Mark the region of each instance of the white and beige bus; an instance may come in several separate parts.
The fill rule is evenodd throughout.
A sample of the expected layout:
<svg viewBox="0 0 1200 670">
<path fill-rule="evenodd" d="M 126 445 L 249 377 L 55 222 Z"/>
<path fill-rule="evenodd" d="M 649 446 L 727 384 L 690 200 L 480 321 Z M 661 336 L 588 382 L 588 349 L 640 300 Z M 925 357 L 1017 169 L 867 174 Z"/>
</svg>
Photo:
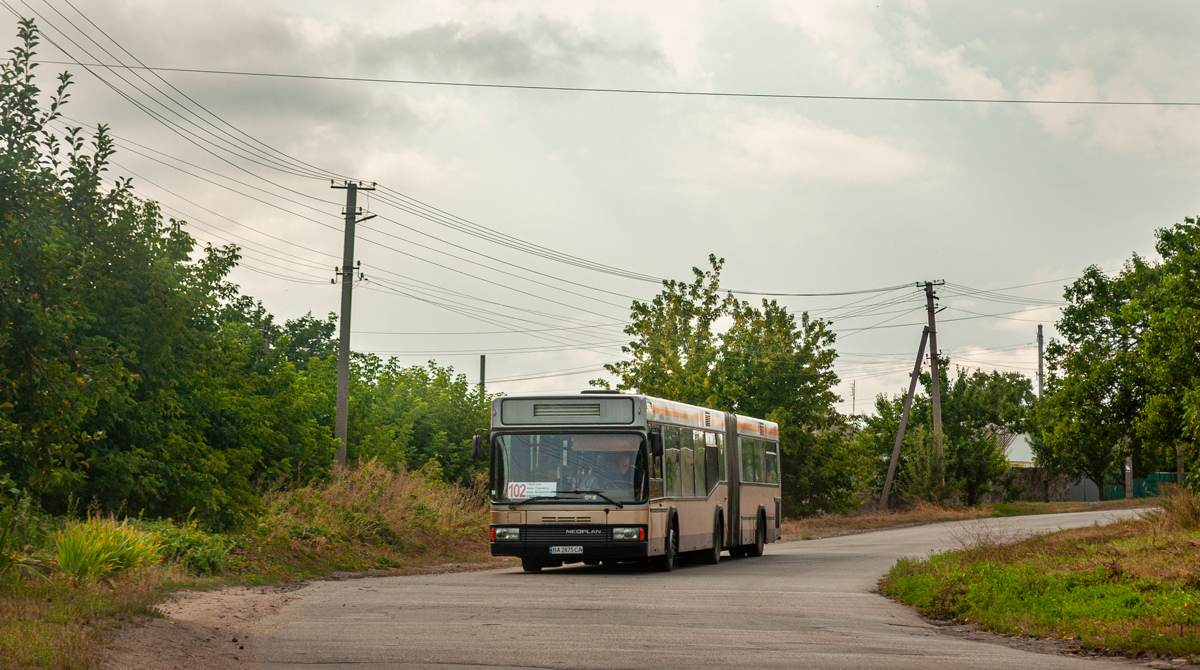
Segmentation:
<svg viewBox="0 0 1200 670">
<path fill-rule="evenodd" d="M 778 425 L 767 421 L 641 395 L 586 391 L 580 394 L 498 398 L 493 401 L 490 432 L 491 484 L 490 534 L 492 555 L 520 557 L 526 572 L 577 562 L 592 564 L 651 560 L 664 570 L 675 570 L 681 553 L 694 552 L 706 563 L 717 563 L 724 549 L 732 556 L 760 556 L 765 544 L 780 538 L 780 473 Z"/>
</svg>

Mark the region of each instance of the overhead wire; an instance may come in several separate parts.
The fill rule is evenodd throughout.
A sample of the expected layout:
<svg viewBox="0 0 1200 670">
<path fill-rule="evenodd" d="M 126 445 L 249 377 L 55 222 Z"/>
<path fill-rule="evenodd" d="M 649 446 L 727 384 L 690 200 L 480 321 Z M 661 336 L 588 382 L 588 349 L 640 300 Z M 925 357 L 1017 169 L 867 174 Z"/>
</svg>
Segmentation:
<svg viewBox="0 0 1200 670">
<path fill-rule="evenodd" d="M 602 271 L 600 272 L 615 270 L 627 274 L 618 276 L 624 276 L 627 278 L 634 278 L 632 275 L 637 273 L 630 273 L 619 268 L 614 268 L 611 266 L 603 266 L 603 264 L 596 264 L 585 259 L 581 259 L 557 252 L 544 247 L 540 247 L 539 245 L 533 245 L 531 244 L 510 236 L 500 236 L 503 234 L 491 234 L 496 232 L 476 224 L 471 224 L 471 226 L 465 227 L 458 227 L 448 226 L 460 232 L 463 232 L 488 241 L 520 251 L 527 253 L 531 253 L 534 255 L 538 255 L 549 260 L 554 260 L 561 263 L 565 263 L 569 265 L 574 265 L 583 269 L 589 269 L 595 271 Z M 774 293 L 751 291 L 730 290 L 729 292 L 749 294 L 771 296 L 781 296 L 804 297 L 814 297 L 829 296 L 846 295 L 867 294 L 871 295 L 898 289 L 910 285 L 904 284 L 906 285 L 899 285 L 892 287 L 885 287 L 878 289 L 873 289 L 857 291 L 821 293 Z M 447 217 L 451 217 L 454 216 L 441 211 L 419 202 L 414 199 L 405 200 L 407 197 L 397 191 L 393 191 L 390 189 L 385 189 L 392 197 L 403 202 L 406 202 L 410 201 L 414 203 L 418 203 L 422 207 L 418 207 L 415 205 L 411 205 L 411 208 L 428 213 L 431 209 Z M 849 332 L 851 334 L 880 327 L 901 327 L 905 325 L 920 325 L 918 324 L 897 324 L 893 326 L 882 325 L 888 323 L 896 318 L 900 318 L 897 316 L 894 317 L 865 328 L 853 329 Z M 1012 300 L 1013 296 L 1003 296 L 994 292 L 977 291 L 974 293 L 970 293 L 970 295 L 980 295 L 983 299 L 987 299 L 995 297 L 1001 298 L 1001 300 L 1006 297 Z M 860 316 L 864 316 L 881 313 L 888 314 L 891 312 L 880 312 L 877 307 L 875 312 L 868 311 L 864 313 L 852 314 L 842 314 L 837 317 L 839 319 L 843 319 L 856 318 Z M 974 315 L 978 318 L 992 317 L 1003 318 L 1004 314 L 984 314 L 975 312 L 971 312 L 968 310 L 961 310 Z M 121 80 L 132 86 L 137 90 L 149 98 L 151 97 L 131 82 L 121 76 Z M 155 115 L 147 109 L 141 106 L 135 101 L 128 97 L 123 95 L 128 100 L 152 116 Z M 77 26 L 64 16 L 55 8 L 51 4 L 51 8 L 55 10 L 61 16 L 65 19 L 82 34 L 87 35 L 80 30 Z M 91 57 L 91 54 L 68 36 L 67 39 L 70 41 Z M 165 83 L 171 86 L 171 88 L 175 90 L 186 97 L 186 94 L 184 94 L 168 82 L 157 75 L 154 75 Z M 644 275 L 642 279 L 644 281 L 650 280 L 661 281 L 661 279 L 652 277 L 648 275 Z M 412 211 L 408 209 L 403 210 L 423 218 L 429 219 L 429 217 Z M 317 209 L 306 205 L 284 198 L 289 202 L 310 208 L 311 209 Z M 139 76 L 139 79 L 161 92 L 161 89 L 159 89 L 148 82 L 145 82 L 145 79 Z M 156 160 L 150 157 L 135 151 L 130 150 L 132 153 L 136 153 L 151 160 Z M 242 170 L 258 178 L 263 179 L 261 176 L 242 169 Z M 900 310 L 899 313 L 901 315 L 915 310 Z M 943 321 L 951 321 L 964 320 L 966 319 L 947 319 Z M 96 26 L 89 18 L 88 21 L 90 23 L 99 30 L 99 26 Z M 303 196 L 319 200 L 321 200 L 305 194 L 301 193 Z M 76 63 L 86 68 L 87 66 L 77 60 Z M 242 134 L 253 141 L 253 138 L 243 132 Z M 112 54 L 101 46 L 100 48 L 111 55 Z M 243 156 L 238 156 L 244 160 L 250 160 Z M 581 263 L 576 265 L 575 261 L 584 261 Z M 964 289 L 971 290 L 970 287 L 961 287 Z M 967 293 L 958 293 L 958 295 L 967 295 Z M 227 124 L 232 128 L 237 129 L 231 124 Z M 8 7 L 7 3 L 4 4 L 12 11 L 12 7 Z M 119 46 L 121 46 L 110 38 L 109 39 Z M 253 196 L 249 196 L 243 193 L 244 196 L 253 198 Z M 286 156 L 286 155 L 279 151 L 280 155 Z M 93 40 L 91 41 L 95 44 L 100 45 Z M 388 198 L 379 198 L 386 201 Z M 288 212 L 293 215 L 297 215 L 293 212 Z M 191 101 L 198 105 L 200 105 L 193 100 Z M 235 188 L 230 190 L 237 192 Z M 328 201 L 322 200 L 320 201 L 328 203 Z M 314 283 L 325 283 L 323 282 L 311 282 Z M 98 74 L 97 77 L 103 80 Z M 1017 312 L 1009 312 L 1009 314 L 1015 313 Z M 267 168 L 272 166 L 263 166 Z M 465 219 L 461 219 L 461 221 L 466 221 Z M 1024 305 L 1029 303 L 1020 303 Z M 159 103 L 160 106 L 166 107 Z M 214 117 L 219 119 L 215 114 Z M 71 3 L 67 0 L 67 4 Z M 70 6 L 74 9 L 74 5 Z M 108 37 L 106 33 L 104 33 L 107 38 Z M 132 57 L 132 53 L 128 55 Z M 144 68 L 148 70 L 152 68 Z M 505 261 L 497 261 L 501 263 Z M 893 303 L 897 305 L 901 303 Z M 589 328 L 593 326 L 585 326 Z M 84 16 L 85 20 L 88 17 Z M 111 89 L 113 87 L 109 84 Z M 292 189 L 285 189 L 290 191 Z M 103 33 L 102 29 L 100 33 Z M 125 49 L 121 47 L 123 51 Z M 93 74 L 97 74 L 94 71 Z M 227 163 L 229 161 L 223 161 Z M 278 167 L 274 168 L 278 170 Z M 244 184 L 244 182 L 238 182 Z M 394 202 L 392 204 L 396 206 Z M 397 207 L 403 209 L 403 207 Z M 205 211 L 211 211 L 210 209 Z M 332 228 L 332 226 L 326 226 Z M 629 297 L 628 295 L 623 297 Z M 91 39 L 90 36 L 87 38 Z M 268 146 L 264 144 L 263 146 Z M 201 177 L 196 177 L 202 179 Z M 292 191 L 298 193 L 300 192 Z M 126 50 L 127 53 L 130 53 Z M 28 4 L 26 4 L 27 8 Z M 62 50 L 60 46 L 60 50 Z"/>
<path fill-rule="evenodd" d="M 153 73 L 155 77 L 192 104 L 231 130 L 240 135 L 247 141 L 260 146 L 283 160 L 311 170 L 314 175 L 318 175 L 322 178 L 347 178 L 338 174 L 308 164 L 266 144 L 229 123 L 181 90 L 176 87 L 156 72 Z M 141 66 L 145 66 L 144 62 L 137 58 L 133 53 L 126 49 L 73 4 L 68 0 L 64 0 L 72 9 L 117 47 Z"/>
<path fill-rule="evenodd" d="M 737 92 L 626 88 L 585 87 L 403 79 L 243 71 L 177 67 L 112 65 L 110 66 L 168 72 L 249 77 L 427 86 L 462 88 L 647 95 L 694 97 L 851 101 L 1036 105 L 1200 107 L 1200 101 L 1150 101 L 977 98 L 840 95 Z M 107 66 L 101 63 L 91 63 L 96 67 Z M 58 64 L 55 60 L 42 62 Z"/>
<path fill-rule="evenodd" d="M 311 166 L 253 138 L 199 103 L 155 72 L 155 77 L 189 102 L 222 124 L 269 151 L 270 155 L 258 148 L 241 141 L 152 82 L 135 72 L 139 69 L 151 70 L 80 10 L 67 0 L 67 4 L 110 42 L 140 65 L 130 67 L 47 0 L 43 2 L 81 35 L 118 63 L 114 64 L 89 64 L 75 57 L 51 38 L 46 38 L 57 48 L 135 106 L 192 143 L 231 166 L 274 186 L 322 202 L 329 202 L 299 191 L 292 190 L 233 163 L 198 144 L 203 138 L 179 126 L 123 92 L 92 68 L 103 68 L 162 109 L 220 142 L 217 146 L 242 160 L 247 160 L 261 166 L 298 174 L 296 164 L 306 166 L 307 174 L 299 176 L 334 178 L 338 174 Z M 589 270 L 642 281 L 662 282 L 662 278 L 630 271 L 570 255 L 499 232 L 444 211 L 388 187 L 381 187 L 383 193 L 377 200 L 393 205 L 415 215 L 487 241 L 547 259 Z M 828 296 L 883 292 L 893 287 L 884 287 L 879 289 L 820 293 L 784 293 L 728 289 L 734 293 L 775 296 Z M 23 0 L 26 7 L 91 59 L 97 60 L 91 52 Z M 165 104 L 154 95 L 115 71 L 122 68 L 132 71 L 141 82 L 173 104 Z M 233 151 L 231 142 L 250 149 L 250 155 Z M 190 116 L 198 118 L 212 130 L 200 128 Z M 260 158 L 272 161 L 264 165 Z"/>
</svg>

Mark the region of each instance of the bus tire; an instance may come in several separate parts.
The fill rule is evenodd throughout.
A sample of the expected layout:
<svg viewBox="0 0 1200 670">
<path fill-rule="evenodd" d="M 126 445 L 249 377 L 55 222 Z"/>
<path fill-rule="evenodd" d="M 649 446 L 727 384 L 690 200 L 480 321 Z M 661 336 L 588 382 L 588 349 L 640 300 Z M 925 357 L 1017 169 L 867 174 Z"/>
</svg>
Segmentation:
<svg viewBox="0 0 1200 670">
<path fill-rule="evenodd" d="M 760 513 L 755 535 L 755 544 L 746 546 L 746 552 L 749 557 L 758 557 L 763 555 L 765 546 L 765 519 L 764 515 Z"/>
<path fill-rule="evenodd" d="M 541 562 L 536 559 L 527 557 L 523 557 L 521 560 L 522 569 L 526 572 L 540 572 L 544 566 Z"/>
<path fill-rule="evenodd" d="M 701 558 L 703 564 L 714 565 L 719 563 L 722 549 L 722 528 L 719 517 L 714 521 L 713 542 L 713 548 L 702 551 Z"/>
<path fill-rule="evenodd" d="M 679 555 L 678 549 L 679 545 L 679 541 L 678 532 L 675 523 L 671 523 L 667 535 L 664 555 L 658 559 L 657 567 L 660 571 L 667 572 L 673 571 L 678 567 Z"/>
</svg>

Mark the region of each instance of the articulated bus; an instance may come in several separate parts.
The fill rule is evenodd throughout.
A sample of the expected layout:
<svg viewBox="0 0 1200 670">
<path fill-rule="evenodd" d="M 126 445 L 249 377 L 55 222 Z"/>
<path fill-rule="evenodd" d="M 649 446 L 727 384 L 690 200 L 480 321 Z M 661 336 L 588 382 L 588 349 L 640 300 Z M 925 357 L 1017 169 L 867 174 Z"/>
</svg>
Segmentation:
<svg viewBox="0 0 1200 670">
<path fill-rule="evenodd" d="M 695 552 L 704 563 L 717 563 L 725 549 L 732 556 L 761 556 L 765 544 L 780 539 L 780 456 L 778 427 L 775 423 L 647 396 L 604 391 L 584 391 L 580 394 L 496 398 L 492 404 L 490 433 L 490 527 L 492 555 L 521 557 L 523 569 L 532 572 L 569 563 L 606 564 L 628 561 L 651 561 L 664 571 L 676 569 L 681 553 Z"/>
</svg>

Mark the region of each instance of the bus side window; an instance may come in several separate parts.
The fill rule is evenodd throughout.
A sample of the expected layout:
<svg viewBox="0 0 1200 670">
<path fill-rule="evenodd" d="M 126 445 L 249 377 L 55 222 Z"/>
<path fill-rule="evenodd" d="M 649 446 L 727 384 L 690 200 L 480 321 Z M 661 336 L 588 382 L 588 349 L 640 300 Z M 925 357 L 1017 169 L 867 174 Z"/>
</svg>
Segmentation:
<svg viewBox="0 0 1200 670">
<path fill-rule="evenodd" d="M 658 498 L 663 497 L 664 493 L 663 470 L 663 456 L 661 455 L 651 457 L 649 493 L 649 498 Z M 661 435 L 661 428 L 654 427 L 651 432 L 657 432 Z"/>
<path fill-rule="evenodd" d="M 719 464 L 719 481 L 727 481 L 725 450 L 723 435 L 719 433 L 716 436 L 716 445 Z"/>
<path fill-rule="evenodd" d="M 739 438 L 739 443 L 741 454 L 741 463 L 742 467 L 741 482 L 756 482 L 756 476 L 754 469 L 755 460 L 753 455 L 754 451 L 754 440 L 747 438 Z"/>
<path fill-rule="evenodd" d="M 695 495 L 703 497 L 707 497 L 708 491 L 706 476 L 706 460 L 705 435 L 703 431 L 697 430 L 692 431 L 694 454 L 694 487 Z"/>
<path fill-rule="evenodd" d="M 774 443 L 766 443 L 765 465 L 766 467 L 766 482 L 774 484 L 779 483 L 778 468 L 778 457 L 779 445 Z"/>
<path fill-rule="evenodd" d="M 690 497 L 696 495 L 694 470 L 695 462 L 693 444 L 691 438 L 690 430 L 684 429 L 681 432 L 680 467 L 681 496 Z"/>
<path fill-rule="evenodd" d="M 680 437 L 680 428 L 672 426 L 664 426 L 664 457 L 665 493 L 667 497 L 679 497 L 681 489 L 679 457 Z"/>
</svg>

